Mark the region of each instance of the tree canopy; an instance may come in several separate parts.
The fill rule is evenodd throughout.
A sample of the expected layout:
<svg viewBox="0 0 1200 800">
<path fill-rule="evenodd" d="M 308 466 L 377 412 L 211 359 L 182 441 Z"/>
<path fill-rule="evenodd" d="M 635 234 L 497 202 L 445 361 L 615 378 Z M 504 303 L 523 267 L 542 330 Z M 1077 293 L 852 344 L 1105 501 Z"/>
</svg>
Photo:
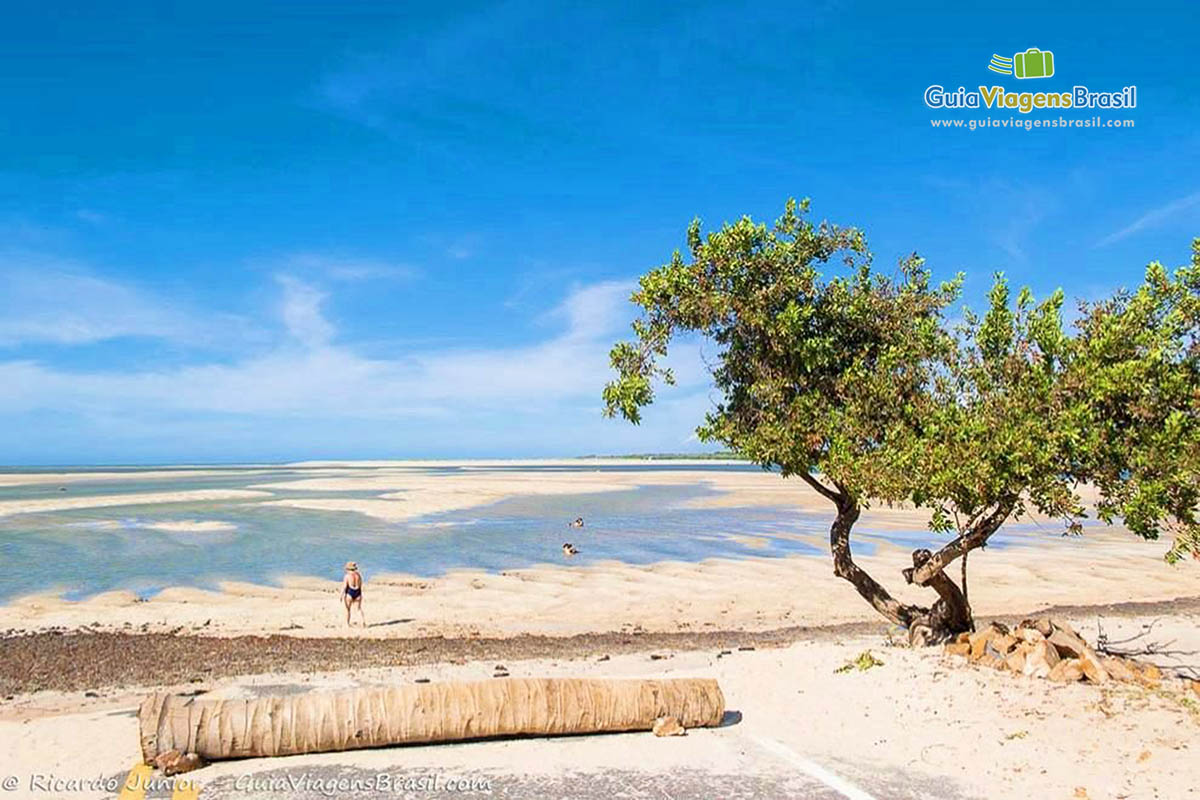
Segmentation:
<svg viewBox="0 0 1200 800">
<path fill-rule="evenodd" d="M 720 348 L 711 375 L 721 398 L 697 430 L 699 436 L 805 482 L 832 502 L 837 513 L 830 534 L 835 573 L 848 580 L 886 617 L 939 638 L 971 624 L 962 590 L 943 572 L 950 563 L 986 542 L 1007 519 L 1035 510 L 1077 532 L 1087 511 L 1080 489 L 1093 490 L 1096 513 L 1109 523 L 1121 517 L 1130 530 L 1150 539 L 1169 529 L 1176 537 L 1171 557 L 1200 552 L 1195 514 L 1200 456 L 1198 319 L 1200 315 L 1200 240 L 1191 265 L 1172 272 L 1151 263 L 1141 288 L 1081 307 L 1073 332 L 1064 327 L 1062 291 L 1039 302 L 1024 288 L 1013 301 L 1007 281 L 997 274 L 983 316 L 965 310 L 958 326 L 949 324 L 950 309 L 960 296 L 963 276 L 939 283 L 915 254 L 887 274 L 876 270 L 861 230 L 808 220 L 809 201 L 788 201 L 783 214 L 771 227 L 746 217 L 704 235 L 698 219 L 687 228 L 688 253 L 644 275 L 632 299 L 643 311 L 633 324 L 636 340 L 615 345 L 610 358 L 618 377 L 604 388 L 605 412 L 638 423 L 642 408 L 654 401 L 656 382 L 674 382 L 661 363 L 674 336 L 696 332 Z M 930 510 L 932 528 L 954 536 L 939 552 L 916 551 L 904 578 L 938 592 L 932 608 L 902 605 L 853 562 L 849 536 L 862 508 L 878 502 L 907 502 Z"/>
<path fill-rule="evenodd" d="M 1171 562 L 1188 555 L 1200 558 L 1200 523 L 1196 515 L 1200 494 L 1200 238 L 1193 240 L 1191 263 L 1172 271 L 1156 261 L 1147 266 L 1143 283 L 1134 291 L 1119 291 L 1106 300 L 1084 305 L 1074 346 L 1070 386 L 1074 399 L 1086 408 L 1081 447 L 1088 461 L 1086 477 L 1098 490 L 1097 514 L 1108 523 L 1120 518 L 1131 531 L 1153 540 L 1163 533 L 1173 536 L 1173 545 L 1166 555 Z"/>
</svg>

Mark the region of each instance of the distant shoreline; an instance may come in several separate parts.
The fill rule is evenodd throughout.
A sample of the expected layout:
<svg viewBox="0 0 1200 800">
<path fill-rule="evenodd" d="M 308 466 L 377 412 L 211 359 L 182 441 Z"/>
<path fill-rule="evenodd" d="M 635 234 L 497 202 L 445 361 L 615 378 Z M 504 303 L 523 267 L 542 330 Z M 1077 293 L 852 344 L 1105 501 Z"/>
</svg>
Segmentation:
<svg viewBox="0 0 1200 800">
<path fill-rule="evenodd" d="M 320 465 L 369 466 L 384 464 L 521 464 L 566 463 L 589 460 L 622 460 L 727 461 L 743 463 L 754 463 L 744 457 L 728 451 L 707 453 L 665 453 L 597 454 L 554 456 L 495 456 L 371 458 L 297 459 L 274 461 L 248 460 L 214 461 L 144 462 L 104 461 L 89 463 L 56 463 L 0 464 L 0 474 L 33 472 L 114 470 L 119 471 L 164 470 L 231 469 L 238 468 L 265 469 Z"/>
<path fill-rule="evenodd" d="M 744 457 L 730 451 L 697 454 L 681 453 L 650 453 L 614 455 L 590 454 L 577 457 L 582 460 L 619 460 L 623 459 L 632 460 L 646 460 L 651 461 L 662 460 L 685 461 L 689 460 L 702 461 L 727 461 L 743 463 L 755 463 Z"/>
</svg>

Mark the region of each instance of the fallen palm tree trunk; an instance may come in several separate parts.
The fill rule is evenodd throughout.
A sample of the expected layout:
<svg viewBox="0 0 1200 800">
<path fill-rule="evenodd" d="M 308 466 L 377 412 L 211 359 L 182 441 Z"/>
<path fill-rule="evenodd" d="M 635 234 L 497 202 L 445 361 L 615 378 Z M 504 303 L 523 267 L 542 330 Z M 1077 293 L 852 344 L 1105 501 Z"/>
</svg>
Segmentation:
<svg viewBox="0 0 1200 800">
<path fill-rule="evenodd" d="M 724 713 L 724 698 L 715 679 L 627 680 L 570 679 L 509 679 L 485 681 L 379 687 L 251 699 L 210 699 L 159 694 L 146 698 L 138 712 L 144 761 L 152 764 L 156 757 L 175 751 L 213 760 L 337 751 L 413 743 L 444 742 L 503 736 L 571 734 L 650 730 L 658 718 L 672 716 L 687 728 L 719 725 Z"/>
</svg>

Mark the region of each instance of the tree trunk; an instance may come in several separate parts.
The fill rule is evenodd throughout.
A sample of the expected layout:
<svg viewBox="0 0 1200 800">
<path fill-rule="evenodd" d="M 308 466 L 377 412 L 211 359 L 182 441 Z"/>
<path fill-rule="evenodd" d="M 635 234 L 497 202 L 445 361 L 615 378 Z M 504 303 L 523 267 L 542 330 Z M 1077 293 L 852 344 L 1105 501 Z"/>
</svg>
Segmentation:
<svg viewBox="0 0 1200 800">
<path fill-rule="evenodd" d="M 937 644 L 948 641 L 959 633 L 972 631 L 973 627 L 972 615 L 963 592 L 944 571 L 938 571 L 931 576 L 925 584 L 936 591 L 940 596 L 927 613 L 914 620 L 909 629 L 910 642 L 915 645 Z M 912 553 L 914 569 L 903 571 L 911 584 L 911 574 L 927 563 L 933 556 L 930 550 L 920 549 Z"/>
<path fill-rule="evenodd" d="M 860 515 L 860 509 L 850 494 L 838 486 L 836 492 L 805 475 L 809 483 L 835 503 L 837 514 L 830 530 L 830 543 L 835 575 L 848 581 L 885 618 L 907 629 L 910 643 L 914 645 L 933 645 L 951 640 L 959 633 L 973 631 L 973 616 L 964 592 L 944 571 L 948 565 L 974 548 L 982 547 L 1015 508 L 1015 497 L 999 502 L 990 512 L 979 517 L 958 537 L 934 553 L 924 548 L 913 552 L 913 567 L 902 570 L 906 582 L 932 588 L 939 597 L 930 608 L 901 603 L 854 561 L 850 546 L 850 534 Z"/>
<path fill-rule="evenodd" d="M 990 512 L 978 517 L 954 540 L 943 547 L 936 553 L 923 549 L 912 552 L 913 567 L 902 571 L 907 583 L 930 587 L 938 593 L 939 598 L 924 618 L 916 620 L 910 628 L 910 641 L 915 644 L 937 644 L 950 640 L 957 634 L 974 630 L 973 615 L 964 593 L 944 571 L 952 562 L 959 557 L 964 558 L 963 579 L 965 588 L 965 558 L 970 551 L 983 546 L 1007 519 L 1015 506 L 1016 498 L 1000 500 Z"/>
<path fill-rule="evenodd" d="M 928 613 L 927 609 L 901 603 L 893 598 L 881 585 L 854 562 L 850 546 L 850 534 L 853 526 L 860 516 L 860 510 L 854 502 L 842 499 L 837 502 L 838 513 L 831 527 L 830 539 L 835 575 L 850 582 L 862 597 L 868 601 L 879 613 L 896 624 L 910 628 L 914 620 Z"/>
</svg>

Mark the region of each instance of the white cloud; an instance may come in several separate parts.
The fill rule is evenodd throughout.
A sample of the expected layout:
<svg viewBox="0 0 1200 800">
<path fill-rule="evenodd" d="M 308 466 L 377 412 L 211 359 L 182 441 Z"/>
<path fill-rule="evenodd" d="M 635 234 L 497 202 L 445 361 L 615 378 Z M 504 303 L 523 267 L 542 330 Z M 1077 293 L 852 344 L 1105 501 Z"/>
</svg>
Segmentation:
<svg viewBox="0 0 1200 800">
<path fill-rule="evenodd" d="M 212 336 L 217 323 L 227 327 L 228 317 L 205 318 L 137 288 L 102 278 L 72 263 L 19 254 L 11 254 L 0 259 L 0 270 L 5 290 L 0 295 L 0 347 L 39 342 L 74 345 L 132 336 L 150 337 L 201 344 Z"/>
<path fill-rule="evenodd" d="M 0 415 L 49 410 L 107 420 L 126 418 L 134 427 L 167 415 L 184 421 L 193 431 L 197 415 L 246 415 L 276 426 L 281 418 L 321 419 L 325 421 L 423 419 L 431 424 L 421 435 L 437 430 L 452 438 L 471 428 L 507 427 L 527 429 L 526 444 L 542 428 L 548 438 L 569 436 L 573 427 L 593 433 L 590 443 L 579 443 L 586 450 L 605 450 L 594 434 L 599 413 L 601 387 L 611 376 L 607 355 L 612 342 L 625 334 L 634 309 L 627 301 L 632 283 L 606 282 L 578 287 L 545 317 L 561 324 L 560 331 L 533 345 L 421 350 L 388 359 L 369 358 L 337 340 L 335 327 L 323 313 L 324 291 L 291 275 L 279 275 L 279 314 L 292 340 L 270 351 L 228 362 L 125 371 L 70 371 L 29 360 L 0 362 Z M 673 362 L 682 386 L 663 397 L 665 403 L 696 402 L 695 392 L 706 392 L 707 376 L 696 349 L 685 342 Z M 672 418 L 672 444 L 701 418 L 698 413 L 688 419 Z"/>
<path fill-rule="evenodd" d="M 283 289 L 281 305 L 281 317 L 289 334 L 305 346 L 311 348 L 321 348 L 328 344 L 334 333 L 334 328 L 324 317 L 320 308 L 326 298 L 325 294 L 316 288 L 289 275 L 279 275 L 275 277 Z"/>
<path fill-rule="evenodd" d="M 565 320 L 567 327 L 568 337 L 574 340 L 588 339 L 622 330 L 632 317 L 637 308 L 628 300 L 637 286 L 634 281 L 606 281 L 578 288 L 569 295 L 551 314 L 551 318 Z"/>
<path fill-rule="evenodd" d="M 1096 247 L 1102 247 L 1117 242 L 1151 227 L 1158 225 L 1186 211 L 1196 208 L 1200 208 L 1200 192 L 1196 192 L 1158 207 L 1144 214 L 1125 227 L 1106 236 L 1098 241 Z"/>
</svg>

